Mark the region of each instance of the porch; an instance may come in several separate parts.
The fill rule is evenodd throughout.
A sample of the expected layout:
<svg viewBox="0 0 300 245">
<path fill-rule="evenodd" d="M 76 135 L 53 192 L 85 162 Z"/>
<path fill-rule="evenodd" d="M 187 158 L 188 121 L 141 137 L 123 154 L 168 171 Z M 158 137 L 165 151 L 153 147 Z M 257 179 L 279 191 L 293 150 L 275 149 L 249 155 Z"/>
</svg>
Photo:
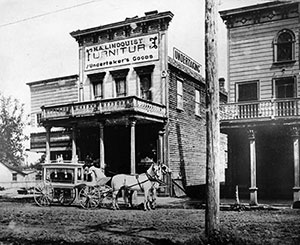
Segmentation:
<svg viewBox="0 0 300 245">
<path fill-rule="evenodd" d="M 125 173 L 135 174 L 141 167 L 140 163 L 144 153 L 154 149 L 157 153 L 154 160 L 162 162 L 165 162 L 165 141 L 166 107 L 162 105 L 133 96 L 125 97 L 100 100 L 80 102 L 42 107 L 41 123 L 46 128 L 46 161 L 50 161 L 51 149 L 50 144 L 51 128 L 56 127 L 60 127 L 70 132 L 71 138 L 71 160 L 77 159 L 84 160 L 88 154 L 93 153 L 94 159 L 97 159 L 99 167 L 105 169 L 108 165 L 113 173 L 121 169 Z"/>
<path fill-rule="evenodd" d="M 43 121 L 56 119 L 61 120 L 66 118 L 81 117 L 87 117 L 97 115 L 106 115 L 116 113 L 133 113 L 141 114 L 157 118 L 164 119 L 166 116 L 166 107 L 162 105 L 150 101 L 144 100 L 135 96 L 128 96 L 128 97 L 105 99 L 101 100 L 80 102 L 68 104 L 53 106 L 42 107 L 42 115 L 41 120 Z"/>
<path fill-rule="evenodd" d="M 255 205 L 258 203 L 258 196 L 264 195 L 268 198 L 269 194 L 283 195 L 288 194 L 293 197 L 293 202 L 300 201 L 300 164 L 299 159 L 300 119 L 300 98 L 288 98 L 286 99 L 277 99 L 254 101 L 250 102 L 230 103 L 220 106 L 220 123 L 221 131 L 229 135 L 230 149 L 229 164 L 235 171 L 230 173 L 237 183 L 232 183 L 232 189 L 237 184 L 242 181 L 248 189 L 248 196 L 250 193 L 250 204 Z"/>
<path fill-rule="evenodd" d="M 300 98 L 291 98 L 287 99 L 280 99 L 262 100 L 250 102 L 231 103 L 220 105 L 220 111 L 221 121 L 225 122 L 234 121 L 245 121 L 245 120 L 249 121 L 266 120 L 283 119 L 294 118 L 300 115 Z"/>
</svg>

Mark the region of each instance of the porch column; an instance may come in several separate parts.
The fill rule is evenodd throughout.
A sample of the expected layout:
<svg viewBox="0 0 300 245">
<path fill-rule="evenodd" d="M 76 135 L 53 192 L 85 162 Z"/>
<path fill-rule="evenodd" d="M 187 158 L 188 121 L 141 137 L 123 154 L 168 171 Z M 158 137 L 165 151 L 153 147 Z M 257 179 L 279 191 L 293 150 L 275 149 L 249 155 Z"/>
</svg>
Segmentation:
<svg viewBox="0 0 300 245">
<path fill-rule="evenodd" d="M 104 142 L 104 126 L 105 122 L 101 122 L 103 121 L 99 122 L 100 134 L 99 146 L 100 148 L 100 168 L 105 169 L 105 159 Z"/>
<path fill-rule="evenodd" d="M 250 185 L 251 185 L 249 189 L 250 193 L 250 205 L 258 205 L 257 196 L 257 192 L 258 188 L 256 186 L 256 153 L 255 134 L 254 129 L 248 129 L 248 136 L 250 148 Z"/>
<path fill-rule="evenodd" d="M 135 131 L 136 119 L 131 119 L 130 122 L 131 137 L 130 138 L 130 158 L 131 168 L 130 172 L 131 174 L 135 174 L 136 172 L 135 149 Z"/>
<path fill-rule="evenodd" d="M 164 163 L 164 138 L 165 132 L 164 130 L 160 130 L 159 132 L 158 147 L 158 160 L 160 163 Z"/>
<path fill-rule="evenodd" d="M 299 127 L 295 127 L 297 126 L 291 128 L 291 133 L 293 141 L 293 146 L 294 164 L 294 178 L 293 197 L 293 202 L 300 201 L 300 180 L 299 182 L 300 176 L 299 157 Z"/>
<path fill-rule="evenodd" d="M 72 162 L 76 162 L 77 158 L 76 145 L 76 128 L 77 128 L 75 124 L 72 127 Z"/>
<path fill-rule="evenodd" d="M 50 138 L 51 126 L 45 126 L 46 132 L 46 156 L 45 160 L 47 164 L 48 163 L 50 162 Z"/>
</svg>

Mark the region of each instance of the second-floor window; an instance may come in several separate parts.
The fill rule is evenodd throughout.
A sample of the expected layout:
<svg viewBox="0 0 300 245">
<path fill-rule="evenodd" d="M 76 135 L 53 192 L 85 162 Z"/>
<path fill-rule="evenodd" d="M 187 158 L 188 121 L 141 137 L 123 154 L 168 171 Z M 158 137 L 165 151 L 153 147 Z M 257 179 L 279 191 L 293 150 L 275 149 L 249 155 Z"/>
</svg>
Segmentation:
<svg viewBox="0 0 300 245">
<path fill-rule="evenodd" d="M 146 100 L 152 100 L 152 89 L 151 91 L 152 85 L 152 74 L 154 67 L 154 65 L 148 65 L 150 66 L 135 67 L 134 69 L 136 72 L 139 78 L 139 81 L 140 97 Z"/>
<path fill-rule="evenodd" d="M 140 89 L 141 97 L 146 100 L 150 100 L 152 99 L 151 88 L 151 74 L 144 74 L 140 76 Z"/>
<path fill-rule="evenodd" d="M 295 81 L 294 77 L 286 77 L 284 78 L 279 78 L 274 80 L 275 92 L 275 97 L 278 98 L 287 98 L 296 97 L 296 94 Z"/>
<path fill-rule="evenodd" d="M 295 36 L 293 32 L 289 30 L 285 29 L 284 29 L 277 34 L 277 36 L 274 41 L 274 61 L 277 62 L 285 62 L 294 61 L 295 57 Z"/>
<path fill-rule="evenodd" d="M 248 82 L 238 83 L 237 86 L 237 100 L 238 102 L 249 101 L 253 101 L 258 100 L 258 82 L 256 81 L 251 81 L 253 82 Z"/>
<path fill-rule="evenodd" d="M 126 78 L 117 78 L 115 79 L 116 89 L 116 95 L 117 97 L 126 96 Z"/>
<path fill-rule="evenodd" d="M 183 82 L 181 80 L 177 80 L 177 108 L 182 110 L 183 108 Z"/>
<path fill-rule="evenodd" d="M 199 116 L 201 115 L 201 108 L 200 104 L 201 106 L 200 97 L 200 91 L 196 89 L 195 92 L 195 114 Z"/>
<path fill-rule="evenodd" d="M 105 72 L 100 73 L 92 74 L 88 76 L 92 85 L 94 99 L 103 99 L 103 82 L 105 74 Z"/>
<path fill-rule="evenodd" d="M 127 94 L 127 87 L 126 78 L 129 70 L 128 68 L 126 69 L 111 71 L 112 76 L 115 81 L 115 85 L 116 97 L 120 97 L 128 95 Z"/>
<path fill-rule="evenodd" d="M 42 113 L 37 113 L 36 116 L 36 123 L 37 127 L 41 126 L 41 121 Z"/>
</svg>

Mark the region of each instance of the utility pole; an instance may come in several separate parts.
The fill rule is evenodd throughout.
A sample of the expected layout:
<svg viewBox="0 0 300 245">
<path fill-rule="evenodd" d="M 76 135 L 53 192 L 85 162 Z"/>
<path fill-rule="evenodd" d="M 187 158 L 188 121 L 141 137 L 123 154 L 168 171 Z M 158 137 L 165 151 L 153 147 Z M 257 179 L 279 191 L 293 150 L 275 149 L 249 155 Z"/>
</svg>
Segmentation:
<svg viewBox="0 0 300 245">
<path fill-rule="evenodd" d="M 205 225 L 206 236 L 210 236 L 214 231 L 219 229 L 219 166 L 220 159 L 219 154 L 220 135 L 219 116 L 219 90 L 217 66 L 217 35 L 216 31 L 217 21 L 217 0 L 205 0 L 205 52 L 206 98 L 206 106 L 207 112 L 206 116 L 207 132 L 206 141 L 207 145 L 206 162 L 206 202 Z"/>
</svg>

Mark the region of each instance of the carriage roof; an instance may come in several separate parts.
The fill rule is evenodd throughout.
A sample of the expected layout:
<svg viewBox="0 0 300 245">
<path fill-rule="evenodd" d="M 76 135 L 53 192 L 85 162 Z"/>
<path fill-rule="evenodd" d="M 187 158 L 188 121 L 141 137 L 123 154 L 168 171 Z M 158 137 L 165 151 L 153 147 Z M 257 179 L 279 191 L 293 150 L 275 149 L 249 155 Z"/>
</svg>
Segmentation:
<svg viewBox="0 0 300 245">
<path fill-rule="evenodd" d="M 65 161 L 61 162 L 55 161 L 53 161 L 49 163 L 45 163 L 41 165 L 43 169 L 44 168 L 50 168 L 48 167 L 55 168 L 82 168 L 84 164 L 83 162 L 79 162 Z"/>
</svg>

